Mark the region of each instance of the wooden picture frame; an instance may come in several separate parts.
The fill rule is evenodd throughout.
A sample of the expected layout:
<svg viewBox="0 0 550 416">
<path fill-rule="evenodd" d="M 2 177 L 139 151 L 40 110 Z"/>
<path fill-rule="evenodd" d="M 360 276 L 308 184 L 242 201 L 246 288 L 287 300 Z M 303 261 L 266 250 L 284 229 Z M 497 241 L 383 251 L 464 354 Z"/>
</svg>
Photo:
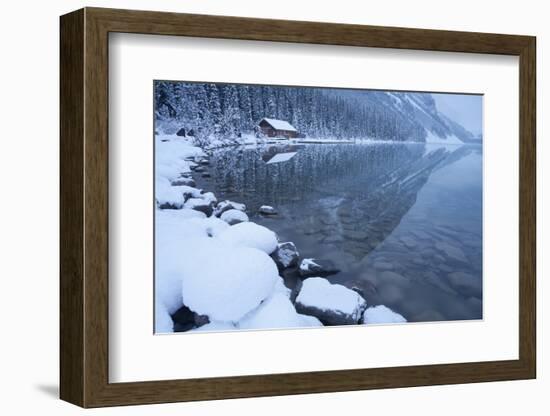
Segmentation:
<svg viewBox="0 0 550 416">
<path fill-rule="evenodd" d="M 536 378 L 536 278 L 535 274 L 536 224 L 535 132 L 536 126 L 536 39 L 526 36 L 459 32 L 260 19 L 92 8 L 86 8 L 62 16 L 60 21 L 61 107 L 61 159 L 60 332 L 60 395 L 62 399 L 83 407 L 92 407 L 312 393 Z M 113 32 L 355 46 L 510 55 L 519 56 L 520 188 L 519 348 L 519 360 L 347 370 L 127 383 L 109 383 L 108 374 L 108 171 L 108 35 Z"/>
</svg>

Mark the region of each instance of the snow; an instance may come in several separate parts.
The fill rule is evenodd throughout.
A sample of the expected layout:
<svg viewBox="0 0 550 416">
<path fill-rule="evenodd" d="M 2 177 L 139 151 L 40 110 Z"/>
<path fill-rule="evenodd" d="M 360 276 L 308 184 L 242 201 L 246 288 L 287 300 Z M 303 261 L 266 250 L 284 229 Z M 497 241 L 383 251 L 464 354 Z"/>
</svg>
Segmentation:
<svg viewBox="0 0 550 416">
<path fill-rule="evenodd" d="M 318 268 L 322 267 L 314 261 L 315 259 L 310 258 L 306 258 L 301 261 L 299 268 L 301 272 L 309 272 L 312 267 Z"/>
<path fill-rule="evenodd" d="M 195 198 L 201 198 L 201 189 L 199 189 L 186 185 L 171 185 L 171 188 L 175 191 L 179 192 L 180 193 L 185 197 L 186 195 Z"/>
<path fill-rule="evenodd" d="M 275 233 L 267 228 L 251 222 L 244 222 L 232 226 L 219 235 L 219 239 L 231 245 L 234 245 L 259 249 L 268 254 L 271 254 L 277 247 L 277 238 Z"/>
<path fill-rule="evenodd" d="M 155 303 L 155 333 L 168 333 L 173 332 L 173 323 L 172 319 L 169 314 L 165 305 L 158 299 Z"/>
<path fill-rule="evenodd" d="M 184 203 L 184 197 L 182 192 L 177 189 L 177 187 L 172 187 L 168 179 L 162 177 L 158 177 L 155 182 L 155 197 L 158 204 L 160 206 L 168 204 L 176 208 L 181 208 Z"/>
<path fill-rule="evenodd" d="M 195 207 L 200 206 L 209 205 L 208 199 L 204 199 L 201 197 L 198 198 L 191 198 L 186 201 L 184 206 L 188 209 L 194 209 Z"/>
<path fill-rule="evenodd" d="M 231 331 L 236 329 L 235 325 L 229 322 L 213 321 L 197 328 L 192 329 L 188 332 L 216 332 Z"/>
<path fill-rule="evenodd" d="M 380 324 L 399 323 L 403 323 L 407 322 L 405 318 L 401 315 L 393 311 L 387 307 L 383 305 L 380 305 L 372 307 L 366 309 L 363 315 L 363 320 L 365 324 Z"/>
<path fill-rule="evenodd" d="M 279 293 L 282 294 L 288 298 L 290 298 L 292 291 L 292 290 L 287 287 L 284 283 L 284 281 L 280 276 L 276 283 L 274 289 L 275 293 Z"/>
<path fill-rule="evenodd" d="M 312 277 L 303 281 L 302 287 L 296 300 L 296 303 L 300 303 L 305 306 L 314 307 L 323 310 L 335 311 L 358 318 L 361 311 L 361 306 L 366 302 L 358 293 L 339 284 L 332 284 L 326 279 L 318 277 Z"/>
<path fill-rule="evenodd" d="M 426 143 L 433 144 L 431 143 L 446 144 L 451 144 L 458 145 L 465 144 L 459 138 L 454 135 L 450 135 L 446 137 L 441 137 L 428 130 L 426 130 L 427 134 L 426 139 Z"/>
<path fill-rule="evenodd" d="M 298 314 L 302 322 L 301 326 L 304 327 L 319 327 L 323 326 L 322 322 L 317 318 L 316 317 L 302 314 Z"/>
<path fill-rule="evenodd" d="M 298 314 L 294 306 L 288 298 L 283 294 L 279 293 L 275 293 L 261 304 L 260 306 L 245 316 L 237 325 L 239 329 L 260 329 L 293 328 L 307 326 L 312 326 L 313 320 L 304 319 L 302 315 Z"/>
<path fill-rule="evenodd" d="M 269 164 L 285 162 L 293 158 L 297 153 L 298 152 L 288 152 L 284 153 L 279 153 L 275 155 L 270 159 L 265 164 Z"/>
<path fill-rule="evenodd" d="M 223 242 L 218 238 L 197 239 L 193 242 L 192 249 L 184 251 L 181 255 L 181 266 L 179 270 L 181 278 L 181 290 L 183 303 L 196 313 L 207 316 L 212 320 L 237 322 L 246 314 L 258 306 L 262 300 L 266 298 L 273 292 L 278 276 L 277 268 L 271 258 L 263 252 L 253 248 L 232 246 Z"/>
<path fill-rule="evenodd" d="M 264 118 L 263 120 L 264 120 L 271 125 L 274 129 L 278 130 L 297 131 L 291 124 L 286 121 L 268 118 Z"/>
<path fill-rule="evenodd" d="M 155 174 L 157 178 L 161 177 L 169 179 L 176 179 L 181 173 L 190 171 L 190 163 L 183 159 L 190 157 L 197 157 L 204 156 L 204 152 L 200 148 L 190 145 L 185 139 L 175 135 L 157 135 L 155 139 L 156 140 L 155 153 Z M 169 140 L 164 142 L 161 140 Z"/>
<path fill-rule="evenodd" d="M 207 235 L 211 237 L 217 237 L 225 230 L 229 227 L 229 224 L 216 217 L 212 216 L 198 220 L 194 220 L 190 223 L 197 223 L 205 229 Z M 200 213 L 204 216 L 206 214 Z M 192 212 L 198 212 L 197 210 Z"/>
<path fill-rule="evenodd" d="M 249 220 L 247 214 L 239 210 L 235 209 L 230 209 L 222 214 L 220 218 L 222 220 L 231 225 L 236 224 L 242 222 L 248 222 Z"/>
</svg>

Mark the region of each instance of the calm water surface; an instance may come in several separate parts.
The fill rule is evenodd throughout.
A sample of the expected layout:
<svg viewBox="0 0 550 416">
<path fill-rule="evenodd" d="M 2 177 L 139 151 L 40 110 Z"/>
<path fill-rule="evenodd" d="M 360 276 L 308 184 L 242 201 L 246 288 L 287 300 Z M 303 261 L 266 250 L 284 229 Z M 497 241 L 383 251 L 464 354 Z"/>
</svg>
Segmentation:
<svg viewBox="0 0 550 416">
<path fill-rule="evenodd" d="M 333 260 L 342 271 L 327 278 L 333 282 L 360 289 L 370 305 L 385 304 L 411 321 L 482 319 L 482 147 L 478 145 L 449 146 L 403 143 L 377 143 L 372 144 L 323 144 L 297 146 L 264 146 L 252 148 L 233 148 L 216 151 L 210 159 L 211 178 L 199 179 L 199 187 L 215 192 L 219 199 L 230 199 L 245 203 L 251 220 L 268 227 L 277 233 L 281 241 L 293 241 L 302 256 Z M 264 217 L 256 213 L 260 205 L 272 205 L 280 213 L 273 217 Z M 297 153 L 289 160 L 278 163 L 267 163 L 279 152 L 289 156 L 292 151 Z M 284 280 L 289 287 L 296 285 L 296 276 L 289 272 Z"/>
</svg>

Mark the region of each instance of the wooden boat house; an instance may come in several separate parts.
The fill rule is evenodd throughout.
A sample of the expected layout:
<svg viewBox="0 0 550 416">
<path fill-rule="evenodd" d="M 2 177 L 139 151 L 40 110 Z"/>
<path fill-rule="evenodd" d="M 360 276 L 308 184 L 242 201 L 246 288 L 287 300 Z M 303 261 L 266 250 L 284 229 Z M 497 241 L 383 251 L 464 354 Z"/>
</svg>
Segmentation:
<svg viewBox="0 0 550 416">
<path fill-rule="evenodd" d="M 288 138 L 294 138 L 298 137 L 298 131 L 289 123 L 287 121 L 267 118 L 264 118 L 260 121 L 259 126 L 263 134 L 269 137 Z"/>
</svg>

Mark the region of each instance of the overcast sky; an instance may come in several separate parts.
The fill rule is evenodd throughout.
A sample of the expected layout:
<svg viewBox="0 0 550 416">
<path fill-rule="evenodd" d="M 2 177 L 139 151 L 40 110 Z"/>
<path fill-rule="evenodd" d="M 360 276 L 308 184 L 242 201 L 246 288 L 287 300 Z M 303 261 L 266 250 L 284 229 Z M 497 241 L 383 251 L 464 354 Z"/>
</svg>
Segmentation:
<svg viewBox="0 0 550 416">
<path fill-rule="evenodd" d="M 474 135 L 478 135 L 482 133 L 483 114 L 482 113 L 482 95 L 441 94 L 437 93 L 432 94 L 435 100 L 436 104 L 439 111 L 472 132 Z"/>
</svg>

